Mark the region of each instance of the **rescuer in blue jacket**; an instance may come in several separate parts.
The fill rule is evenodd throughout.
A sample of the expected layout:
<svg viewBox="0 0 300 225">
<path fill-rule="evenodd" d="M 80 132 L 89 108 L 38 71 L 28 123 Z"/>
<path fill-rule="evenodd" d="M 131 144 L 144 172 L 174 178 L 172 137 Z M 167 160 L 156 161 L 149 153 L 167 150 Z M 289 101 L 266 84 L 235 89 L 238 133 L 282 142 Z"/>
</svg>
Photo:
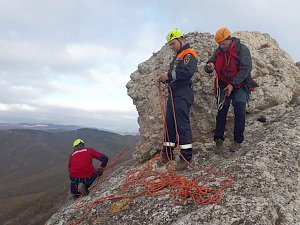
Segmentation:
<svg viewBox="0 0 300 225">
<path fill-rule="evenodd" d="M 177 170 L 181 170 L 187 168 L 188 164 L 186 161 L 191 161 L 192 157 L 192 134 L 189 116 L 191 106 L 194 100 L 194 93 L 192 87 L 192 81 L 191 79 L 195 72 L 197 67 L 197 53 L 192 49 L 191 49 L 189 44 L 184 42 L 183 33 L 177 29 L 172 29 L 166 37 L 170 47 L 176 54 L 170 65 L 168 72 L 164 72 L 158 76 L 157 80 L 164 83 L 167 82 L 170 88 L 167 102 L 166 117 L 167 131 L 165 134 L 164 150 L 160 160 L 165 164 L 170 159 L 174 159 L 173 154 L 174 147 L 179 144 L 181 151 L 181 156 L 176 168 Z M 175 113 L 176 117 L 174 118 L 172 103 L 173 99 Z M 176 132 L 175 121 L 177 125 L 178 137 L 176 139 Z"/>
</svg>

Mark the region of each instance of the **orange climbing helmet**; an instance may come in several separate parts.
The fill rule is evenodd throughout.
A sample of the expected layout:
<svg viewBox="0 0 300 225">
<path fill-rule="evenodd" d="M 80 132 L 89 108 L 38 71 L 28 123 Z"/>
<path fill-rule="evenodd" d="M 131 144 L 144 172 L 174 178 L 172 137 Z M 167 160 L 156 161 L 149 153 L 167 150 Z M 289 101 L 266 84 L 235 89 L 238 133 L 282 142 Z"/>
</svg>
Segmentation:
<svg viewBox="0 0 300 225">
<path fill-rule="evenodd" d="M 218 29 L 215 35 L 215 40 L 218 44 L 219 43 L 225 40 L 230 36 L 231 32 L 228 28 L 224 27 L 223 27 L 219 29 Z"/>
</svg>

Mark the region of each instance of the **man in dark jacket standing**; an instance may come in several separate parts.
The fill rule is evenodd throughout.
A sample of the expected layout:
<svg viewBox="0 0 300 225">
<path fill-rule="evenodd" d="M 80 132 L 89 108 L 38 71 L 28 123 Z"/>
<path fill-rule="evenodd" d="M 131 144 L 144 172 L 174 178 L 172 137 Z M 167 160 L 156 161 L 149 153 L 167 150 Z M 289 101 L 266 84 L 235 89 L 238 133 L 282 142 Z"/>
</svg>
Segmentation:
<svg viewBox="0 0 300 225">
<path fill-rule="evenodd" d="M 249 92 L 258 86 L 251 78 L 252 61 L 249 49 L 236 38 L 230 36 L 231 32 L 226 28 L 221 28 L 216 32 L 215 39 L 219 46 L 214 53 L 209 59 L 205 66 L 205 70 L 208 74 L 216 70 L 215 91 L 217 99 L 218 112 L 216 118 L 216 125 L 214 137 L 214 141 L 216 142 L 216 153 L 221 153 L 223 149 L 224 134 L 226 123 L 227 114 L 231 103 L 232 102 L 234 110 L 234 141 L 228 149 L 232 152 L 239 150 L 241 144 L 244 140 L 245 119 L 246 113 L 246 104 L 249 98 Z"/>
<path fill-rule="evenodd" d="M 84 142 L 80 139 L 76 139 L 73 143 L 74 152 L 70 155 L 69 160 L 69 174 L 71 182 L 71 192 L 74 199 L 78 198 L 81 194 L 86 196 L 89 192 L 88 189 L 96 178 L 102 175 L 103 171 L 106 166 L 108 161 L 108 157 L 102 153 L 97 151 L 92 148 L 84 148 Z M 97 159 L 101 162 L 101 167 L 97 170 L 95 169 L 92 162 L 93 158 Z M 79 189 L 79 183 L 82 186 Z"/>
<path fill-rule="evenodd" d="M 177 29 L 173 29 L 168 33 L 167 40 L 170 47 L 176 54 L 170 65 L 168 72 L 164 72 L 158 76 L 157 80 L 164 83 L 167 82 L 169 86 L 169 93 L 167 103 L 166 116 L 167 132 L 165 133 L 164 148 L 161 160 L 164 163 L 175 158 L 173 156 L 173 151 L 176 144 L 180 146 L 181 151 L 181 156 L 176 168 L 178 170 L 186 169 L 188 165 L 187 161 L 191 161 L 192 157 L 192 134 L 189 117 L 190 108 L 194 100 L 194 95 L 192 87 L 192 81 L 191 79 L 196 70 L 197 64 L 197 58 L 198 56 L 194 50 L 190 48 L 189 44 L 184 42 L 183 33 Z M 172 101 L 174 104 L 174 109 L 173 111 Z M 178 138 L 177 135 L 177 130 L 178 132 Z"/>
</svg>

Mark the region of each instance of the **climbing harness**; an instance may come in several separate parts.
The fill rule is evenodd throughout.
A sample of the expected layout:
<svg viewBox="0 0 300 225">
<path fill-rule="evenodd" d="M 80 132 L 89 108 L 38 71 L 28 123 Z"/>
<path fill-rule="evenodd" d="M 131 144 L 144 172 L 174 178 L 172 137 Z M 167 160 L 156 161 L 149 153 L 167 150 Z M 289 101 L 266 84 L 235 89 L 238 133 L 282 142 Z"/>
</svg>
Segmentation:
<svg viewBox="0 0 300 225">
<path fill-rule="evenodd" d="M 223 107 L 226 99 L 226 93 L 221 94 L 222 90 L 224 92 L 220 87 L 219 85 L 217 73 L 216 75 L 215 71 L 214 69 L 215 78 L 214 83 L 215 95 L 217 108 L 218 110 L 222 110 Z"/>
</svg>

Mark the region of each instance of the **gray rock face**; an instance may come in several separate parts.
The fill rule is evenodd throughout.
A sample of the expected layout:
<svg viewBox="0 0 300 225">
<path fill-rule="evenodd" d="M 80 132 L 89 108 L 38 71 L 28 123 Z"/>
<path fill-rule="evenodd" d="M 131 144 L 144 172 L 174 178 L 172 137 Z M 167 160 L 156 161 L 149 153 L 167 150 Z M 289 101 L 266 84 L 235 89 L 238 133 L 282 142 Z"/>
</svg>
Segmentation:
<svg viewBox="0 0 300 225">
<path fill-rule="evenodd" d="M 286 53 L 280 49 L 276 41 L 268 35 L 255 32 L 242 32 L 233 34 L 240 38 L 249 47 L 252 54 L 254 67 L 253 76 L 260 86 L 252 94 L 247 116 L 245 140 L 240 151 L 236 153 L 225 153 L 221 155 L 215 155 L 211 150 L 214 145 L 210 131 L 214 126 L 214 118 L 216 112 L 212 86 L 214 79 L 203 72 L 203 65 L 215 47 L 212 35 L 205 33 L 189 33 L 186 38 L 199 54 L 200 58 L 197 72 L 193 79 L 194 83 L 195 99 L 191 114 L 194 143 L 193 165 L 202 168 L 212 168 L 217 172 L 224 172 L 230 175 L 234 181 L 232 187 L 223 190 L 223 198 L 220 203 L 200 206 L 195 204 L 189 197 L 183 204 L 173 206 L 170 194 L 157 197 L 151 197 L 141 196 L 131 199 L 127 209 L 116 213 L 109 213 L 113 200 L 96 203 L 97 199 L 113 194 L 124 183 L 126 174 L 136 168 L 143 169 L 148 163 L 120 167 L 105 180 L 100 180 L 94 191 L 77 203 L 71 201 L 50 218 L 47 224 L 67 224 L 79 220 L 84 213 L 88 212 L 80 224 L 149 224 L 191 225 L 195 224 L 210 225 L 295 225 L 300 224 L 300 95 L 299 86 L 300 70 Z M 157 93 L 156 76 L 167 69 L 172 58 L 172 54 L 167 45 L 145 62 L 139 65 L 138 70 L 131 75 L 131 81 L 127 84 L 128 92 L 137 108 L 139 115 L 140 130 L 143 140 L 136 148 L 135 157 L 138 161 L 145 161 L 160 150 L 162 142 L 162 130 L 159 99 Z M 225 144 L 227 148 L 232 138 L 232 115 L 229 114 Z M 190 168 L 181 173 L 186 177 L 196 176 L 196 170 Z M 151 164 L 154 170 L 161 171 L 166 167 L 159 167 L 155 162 Z M 266 117 L 266 122 L 256 121 L 261 116 Z M 78 207 L 78 204 L 87 204 L 86 207 Z M 90 211 L 86 209 L 92 205 Z"/>
<path fill-rule="evenodd" d="M 300 143 L 300 106 L 288 107 L 281 105 L 261 112 L 267 117 L 267 123 L 260 123 L 254 118 L 249 118 L 247 123 L 248 127 L 247 134 L 249 141 L 243 145 L 243 149 L 237 154 L 226 154 L 222 156 L 214 155 L 209 149 L 210 145 L 197 142 L 198 150 L 194 156 L 194 165 L 201 167 L 212 167 L 217 171 L 222 171 L 231 175 L 233 179 L 232 187 L 223 191 L 223 200 L 218 204 L 199 206 L 193 203 L 191 199 L 180 205 L 173 205 L 170 196 L 150 197 L 141 196 L 130 200 L 128 209 L 115 213 L 109 213 L 113 201 L 107 201 L 94 204 L 91 210 L 87 210 L 91 203 L 105 196 L 111 195 L 125 180 L 125 174 L 135 168 L 143 169 L 145 165 L 141 165 L 122 167 L 113 173 L 106 182 L 100 181 L 95 191 L 77 203 L 71 201 L 57 213 L 52 216 L 47 223 L 48 225 L 61 224 L 67 224 L 71 222 L 78 221 L 84 212 L 89 212 L 81 224 L 122 224 L 126 225 L 137 224 L 145 224 L 156 225 L 160 224 L 187 225 L 199 224 L 208 225 L 236 225 L 240 224 L 271 225 L 293 225 L 300 224 L 300 159 L 299 155 Z M 186 177 L 195 175 L 196 171 L 189 169 L 183 172 Z M 80 204 L 87 204 L 87 207 L 79 208 Z M 153 169 L 160 170 L 154 163 Z M 252 129 L 256 131 L 251 133 Z"/>
</svg>

